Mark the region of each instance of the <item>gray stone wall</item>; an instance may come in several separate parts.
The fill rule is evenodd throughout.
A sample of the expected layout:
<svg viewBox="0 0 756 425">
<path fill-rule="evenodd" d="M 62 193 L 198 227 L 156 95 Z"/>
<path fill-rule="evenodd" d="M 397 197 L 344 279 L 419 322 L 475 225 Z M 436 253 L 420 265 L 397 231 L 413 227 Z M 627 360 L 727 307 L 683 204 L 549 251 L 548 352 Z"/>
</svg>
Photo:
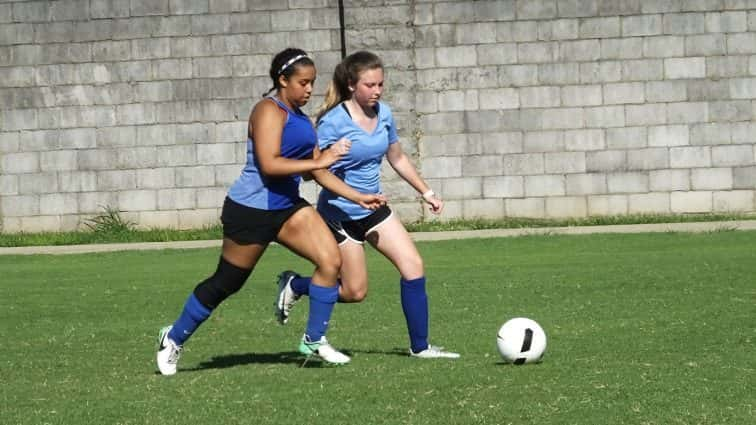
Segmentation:
<svg viewBox="0 0 756 425">
<path fill-rule="evenodd" d="M 512 216 L 551 217 L 649 213 L 690 213 L 736 211 L 755 211 L 756 163 L 754 148 L 756 141 L 756 1 L 599 1 L 533 1 L 418 2 L 414 5 L 415 61 L 417 70 L 416 109 L 419 115 L 419 149 L 423 173 L 447 199 L 447 215 L 467 218 Z"/>
<path fill-rule="evenodd" d="M 340 60 L 336 2 L 321 0 L 261 1 L 229 0 L 108 0 L 2 1 L 0 5 L 0 210 L 3 232 L 80 229 L 83 220 L 103 212 L 104 207 L 118 208 L 124 217 L 145 227 L 189 228 L 218 223 L 219 209 L 228 186 L 238 176 L 245 157 L 246 122 L 251 108 L 272 85 L 267 71 L 273 54 L 293 44 L 312 52 L 320 69 L 331 69 Z M 309 183 L 303 192 L 312 199 L 315 186 Z M 317 89 L 323 93 L 326 79 L 321 77 Z"/>
<path fill-rule="evenodd" d="M 387 99 L 395 110 L 403 145 L 430 183 L 447 201 L 446 218 L 521 216 L 550 217 L 640 213 L 687 213 L 756 210 L 756 0 L 599 0 L 457 1 L 345 0 L 347 50 L 370 49 L 382 55 L 387 67 Z M 143 226 L 187 228 L 216 223 L 223 196 L 243 165 L 246 121 L 251 107 L 270 86 L 267 69 L 274 53 L 293 44 L 312 52 L 320 73 L 316 91 L 321 95 L 341 52 L 337 0 L 96 0 L 0 1 L 0 221 L 3 232 L 76 229 L 105 206 L 120 209 L 125 217 Z M 411 189 L 386 166 L 385 188 L 404 220 L 428 218 Z M 303 191 L 312 200 L 317 191 L 311 182 Z M 317 96 L 308 109 L 321 103 Z"/>
</svg>

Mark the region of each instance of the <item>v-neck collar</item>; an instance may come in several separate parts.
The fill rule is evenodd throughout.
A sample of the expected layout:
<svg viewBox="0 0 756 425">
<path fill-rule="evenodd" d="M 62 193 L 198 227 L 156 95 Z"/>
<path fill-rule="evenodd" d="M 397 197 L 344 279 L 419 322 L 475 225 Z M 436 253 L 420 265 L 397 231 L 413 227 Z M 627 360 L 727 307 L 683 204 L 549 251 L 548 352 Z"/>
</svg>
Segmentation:
<svg viewBox="0 0 756 425">
<path fill-rule="evenodd" d="M 361 126 L 355 121 L 350 112 L 345 102 L 342 102 L 341 105 L 344 111 L 348 116 L 352 124 L 359 129 L 364 133 L 370 136 L 374 135 L 379 128 L 380 118 L 380 106 L 379 108 L 380 103 L 376 103 L 375 109 L 376 115 L 376 122 L 375 126 L 372 131 L 368 131 Z"/>
</svg>

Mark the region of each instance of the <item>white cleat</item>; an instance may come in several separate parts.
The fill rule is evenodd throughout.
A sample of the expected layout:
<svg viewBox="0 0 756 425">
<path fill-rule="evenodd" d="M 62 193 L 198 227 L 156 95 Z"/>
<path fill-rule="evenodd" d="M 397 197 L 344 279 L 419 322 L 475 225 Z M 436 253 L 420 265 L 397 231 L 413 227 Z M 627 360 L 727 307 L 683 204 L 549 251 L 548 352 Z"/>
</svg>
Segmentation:
<svg viewBox="0 0 756 425">
<path fill-rule="evenodd" d="M 168 337 L 168 334 L 172 328 L 172 326 L 167 326 L 160 330 L 158 339 L 159 343 L 159 346 L 157 354 L 157 363 L 159 371 L 163 375 L 174 375 L 177 371 L 177 364 L 181 354 L 182 346 L 176 344 L 173 340 Z"/>
<path fill-rule="evenodd" d="M 335 365 L 342 365 L 350 362 L 351 358 L 333 348 L 328 342 L 324 335 L 319 341 L 311 342 L 307 336 L 304 336 L 299 346 L 299 352 L 307 356 L 305 361 L 302 366 L 313 356 L 321 358 L 325 362 Z"/>
<path fill-rule="evenodd" d="M 292 271 L 283 271 L 278 277 L 278 294 L 275 305 L 275 312 L 277 321 L 282 325 L 286 324 L 291 310 L 294 304 L 300 299 L 301 295 L 296 294 L 291 287 L 291 281 L 295 278 L 301 277 L 300 275 Z"/>
<path fill-rule="evenodd" d="M 460 357 L 460 354 L 452 352 L 444 351 L 443 347 L 429 345 L 426 349 L 419 352 L 415 354 L 410 348 L 410 356 L 419 358 L 428 359 L 445 358 L 452 359 L 456 359 Z"/>
</svg>

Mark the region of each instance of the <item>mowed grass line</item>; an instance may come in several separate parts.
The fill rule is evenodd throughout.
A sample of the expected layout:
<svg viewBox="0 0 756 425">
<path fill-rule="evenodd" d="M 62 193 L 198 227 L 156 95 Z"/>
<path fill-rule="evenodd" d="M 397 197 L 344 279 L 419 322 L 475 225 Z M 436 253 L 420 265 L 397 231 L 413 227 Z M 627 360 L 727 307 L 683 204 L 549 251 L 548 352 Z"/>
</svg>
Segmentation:
<svg viewBox="0 0 756 425">
<path fill-rule="evenodd" d="M 271 247 L 243 290 L 223 304 L 188 343 L 175 377 L 155 375 L 154 356 L 156 330 L 174 319 L 192 288 L 216 266 L 218 250 L 171 250 L 59 256 L 0 256 L 0 295 L 5 302 L 0 314 L 0 408 L 3 424 L 280 424 L 284 423 L 399 424 L 743 424 L 756 422 L 756 232 L 725 231 L 699 234 L 656 234 L 522 237 L 418 243 L 426 262 L 431 310 L 431 341 L 463 353 L 459 361 L 423 361 L 406 357 L 407 337 L 399 303 L 397 274 L 383 258 L 369 250 L 370 292 L 367 302 L 355 305 L 337 304 L 329 337 L 335 345 L 354 355 L 352 364 L 337 369 L 314 362 L 303 368 L 295 350 L 306 321 L 306 301 L 297 305 L 289 325 L 277 326 L 271 313 L 275 275 L 285 267 L 305 271 L 312 268 L 280 247 Z M 519 366 L 501 364 L 495 348 L 495 332 L 507 318 L 526 315 L 542 323 L 550 341 L 543 364 Z"/>
</svg>

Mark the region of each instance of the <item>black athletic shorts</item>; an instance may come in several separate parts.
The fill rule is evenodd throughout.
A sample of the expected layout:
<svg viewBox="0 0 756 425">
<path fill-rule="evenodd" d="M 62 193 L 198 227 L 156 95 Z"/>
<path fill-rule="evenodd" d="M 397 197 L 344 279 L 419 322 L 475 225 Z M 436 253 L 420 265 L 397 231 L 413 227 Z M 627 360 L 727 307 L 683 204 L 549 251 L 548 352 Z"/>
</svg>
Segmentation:
<svg viewBox="0 0 756 425">
<path fill-rule="evenodd" d="M 347 240 L 350 240 L 359 244 L 363 244 L 368 234 L 372 232 L 391 217 L 393 213 L 388 206 L 383 205 L 368 216 L 358 220 L 340 221 L 326 221 L 339 245 Z"/>
<path fill-rule="evenodd" d="M 264 245 L 276 240 L 277 235 L 284 224 L 290 217 L 300 209 L 311 206 L 306 200 L 299 198 L 292 207 L 278 210 L 266 210 L 248 207 L 238 203 L 226 197 L 222 208 L 221 219 L 223 226 L 223 236 L 241 245 L 258 244 Z"/>
</svg>

